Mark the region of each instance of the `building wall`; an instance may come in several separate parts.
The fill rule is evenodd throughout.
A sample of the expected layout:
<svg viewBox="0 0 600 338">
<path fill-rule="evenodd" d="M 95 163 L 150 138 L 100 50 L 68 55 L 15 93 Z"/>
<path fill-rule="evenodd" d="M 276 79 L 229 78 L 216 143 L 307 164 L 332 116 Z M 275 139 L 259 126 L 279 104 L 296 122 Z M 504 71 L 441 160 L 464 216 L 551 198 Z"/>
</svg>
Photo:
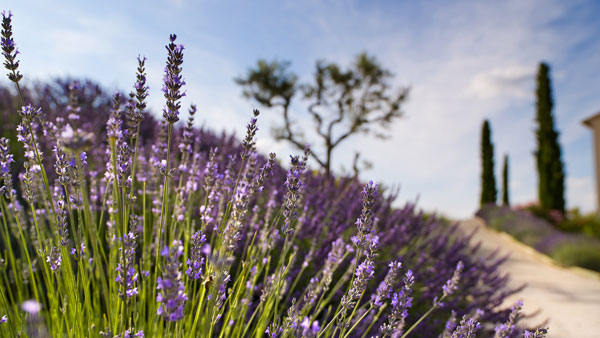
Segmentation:
<svg viewBox="0 0 600 338">
<path fill-rule="evenodd" d="M 596 211 L 600 214 L 600 115 L 593 118 L 585 121 L 585 124 L 591 128 L 593 132 L 593 147 L 594 155 L 595 173 L 596 181 L 595 179 L 596 191 Z"/>
</svg>

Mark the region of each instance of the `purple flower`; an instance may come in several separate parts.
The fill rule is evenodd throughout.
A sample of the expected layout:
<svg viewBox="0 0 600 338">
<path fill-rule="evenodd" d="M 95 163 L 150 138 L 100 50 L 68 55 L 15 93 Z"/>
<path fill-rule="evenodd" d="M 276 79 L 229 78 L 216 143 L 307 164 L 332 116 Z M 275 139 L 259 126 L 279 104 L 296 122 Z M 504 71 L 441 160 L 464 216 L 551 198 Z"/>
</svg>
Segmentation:
<svg viewBox="0 0 600 338">
<path fill-rule="evenodd" d="M 50 251 L 50 252 L 46 258 L 46 262 L 48 262 L 52 271 L 56 271 L 60 266 L 62 261 L 62 257 L 61 252 L 59 248 L 53 246 Z"/>
<path fill-rule="evenodd" d="M 269 338 L 274 338 L 276 337 L 283 332 L 283 328 L 279 327 L 277 324 L 273 323 L 271 323 L 267 328 L 265 331 L 265 332 Z"/>
<path fill-rule="evenodd" d="M 181 264 L 179 260 L 184 250 L 180 240 L 173 241 L 171 249 L 165 246 L 161 253 L 165 260 L 162 271 L 162 277 L 157 277 L 157 290 L 160 290 L 157 296 L 156 301 L 160 304 L 156 313 L 168 321 L 177 321 L 183 318 L 183 310 L 187 297 L 184 284 L 182 280 L 182 274 L 180 270 Z"/>
<path fill-rule="evenodd" d="M 68 160 L 65 154 L 60 147 L 56 146 L 52 149 L 55 154 L 56 161 L 54 167 L 55 167 L 55 171 L 58 177 L 58 181 L 62 186 L 68 185 L 71 181 L 71 175 L 70 160 Z"/>
<path fill-rule="evenodd" d="M 189 109 L 188 112 L 189 115 L 188 120 L 182 131 L 182 138 L 181 142 L 178 147 L 182 155 L 180 163 L 179 169 L 184 172 L 188 172 L 188 169 L 190 157 L 193 152 L 194 130 L 193 131 L 194 117 L 197 110 L 197 106 L 192 104 Z"/>
<path fill-rule="evenodd" d="M 132 163 L 132 155 L 133 151 L 129 143 L 125 138 L 122 137 L 117 140 L 116 144 L 117 146 L 116 165 L 118 182 L 122 185 L 128 187 L 130 186 L 131 181 L 130 171 Z"/>
<path fill-rule="evenodd" d="M 148 94 L 149 87 L 147 86 L 147 82 L 145 69 L 145 65 L 146 57 L 137 56 L 138 66 L 136 76 L 136 81 L 134 85 L 135 92 L 130 93 L 130 96 L 135 99 L 136 102 L 131 107 L 136 109 L 130 109 L 128 116 L 128 121 L 131 125 L 137 129 L 138 124 L 143 120 L 144 116 L 144 112 L 147 106 L 146 101 Z"/>
<path fill-rule="evenodd" d="M 515 329 L 515 325 L 518 318 L 520 314 L 520 311 L 524 303 L 520 300 L 518 300 L 511 309 L 511 312 L 508 319 L 505 323 L 497 325 L 495 328 L 495 333 L 494 338 L 506 338 L 511 336 Z"/>
<path fill-rule="evenodd" d="M 121 107 L 122 101 L 121 94 L 117 92 L 113 96 L 113 100 L 112 107 L 107 124 L 107 136 L 110 138 L 118 138 L 122 136 L 121 123 Z"/>
<path fill-rule="evenodd" d="M 305 317 L 303 321 L 299 324 L 302 329 L 302 337 L 304 337 L 311 338 L 316 337 L 320 330 L 320 326 L 318 321 L 315 321 L 317 320 L 311 322 L 309 318 Z"/>
<path fill-rule="evenodd" d="M 203 271 L 204 259 L 202 256 L 204 246 L 206 242 L 206 236 L 200 231 L 196 231 L 191 237 L 192 246 L 191 249 L 190 258 L 188 258 L 186 263 L 188 267 L 185 273 L 192 279 L 195 280 L 199 279 L 202 275 Z"/>
<path fill-rule="evenodd" d="M 69 245 L 69 230 L 67 205 L 64 198 L 65 198 L 62 192 L 59 192 L 56 197 L 57 199 L 57 218 L 58 222 L 57 224 L 58 234 L 60 238 L 60 244 L 65 247 Z"/>
<path fill-rule="evenodd" d="M 255 150 L 256 141 L 254 140 L 257 130 L 258 132 L 257 122 L 257 118 L 260 113 L 257 109 L 253 110 L 254 117 L 250 121 L 247 126 L 247 132 L 245 137 L 242 142 L 242 146 L 244 150 L 241 156 L 243 160 L 247 160 L 250 156 Z"/>
<path fill-rule="evenodd" d="M 457 321 L 456 312 L 452 309 L 450 318 L 446 321 L 445 327 L 443 332 L 440 338 L 451 338 L 452 334 L 457 326 Z"/>
<path fill-rule="evenodd" d="M 0 324 L 2 324 L 6 323 L 8 319 L 7 316 L 8 315 L 3 315 L 0 319 Z"/>
<path fill-rule="evenodd" d="M 15 45 L 14 41 L 12 37 L 12 14 L 9 10 L 8 15 L 4 10 L 2 13 L 2 20 L 1 41 L 2 53 L 5 58 L 4 65 L 6 69 L 10 71 L 8 75 L 10 81 L 17 82 L 23 77 L 18 70 L 19 65 L 19 61 L 16 60 L 16 57 L 19 53 Z"/>
<path fill-rule="evenodd" d="M 389 299 L 394 288 L 397 282 L 398 274 L 401 267 L 401 262 L 394 261 L 389 264 L 389 269 L 388 273 L 384 279 L 377 288 L 376 293 L 372 295 L 371 302 L 372 305 L 378 307 L 382 306 L 385 299 Z"/>
<path fill-rule="evenodd" d="M 13 155 L 9 153 L 9 140 L 6 138 L 0 138 L 0 178 L 2 182 L 0 188 L 0 194 L 3 192 L 8 200 L 13 200 L 16 196 L 13 186 L 12 176 L 10 172 L 10 164 L 14 162 Z"/>
<path fill-rule="evenodd" d="M 284 217 L 284 223 L 282 227 L 282 231 L 285 236 L 291 235 L 294 231 L 293 224 L 298 217 L 298 204 L 300 197 L 299 191 L 302 185 L 301 177 L 302 167 L 298 156 L 291 156 L 291 167 L 287 175 L 287 178 L 285 184 L 287 191 L 284 197 L 283 213 Z"/>
<path fill-rule="evenodd" d="M 374 207 L 376 198 L 378 194 L 378 185 L 374 185 L 371 180 L 363 189 L 362 193 L 363 203 L 362 211 L 360 216 L 355 223 L 357 227 L 358 233 L 357 238 L 352 241 L 358 246 L 366 250 L 367 242 L 364 238 L 369 234 L 370 234 L 373 226 L 374 220 Z"/>
<path fill-rule="evenodd" d="M 134 329 L 127 329 L 124 333 L 124 338 L 143 338 L 144 336 L 144 334 L 142 330 L 138 330 L 136 333 Z M 119 335 L 117 335 L 113 337 L 116 338 L 120 338 L 123 336 Z"/>
<path fill-rule="evenodd" d="M 181 72 L 182 70 L 181 65 L 183 61 L 183 45 L 179 44 L 180 45 L 175 44 L 176 36 L 175 34 L 170 34 L 170 42 L 166 47 L 168 54 L 163 81 L 164 82 L 162 90 L 167 101 L 166 106 L 163 110 L 163 116 L 168 123 L 172 124 L 178 121 L 179 110 L 181 107 L 179 100 L 186 94 L 181 92 L 181 89 L 185 82 L 182 77 Z"/>
<path fill-rule="evenodd" d="M 158 168 L 160 173 L 164 175 L 167 175 L 167 161 L 164 159 L 157 164 L 157 168 Z"/>
<path fill-rule="evenodd" d="M 548 329 L 544 327 L 539 327 L 541 328 L 537 328 L 535 332 L 531 332 L 527 330 L 526 329 L 523 333 L 523 338 L 543 338 L 546 336 Z"/>
<path fill-rule="evenodd" d="M 452 333 L 451 338 L 474 338 L 476 334 L 481 328 L 481 324 L 472 318 L 467 318 L 467 316 L 463 316 L 462 320 Z"/>
<path fill-rule="evenodd" d="M 388 317 L 388 321 L 381 326 L 381 332 L 386 335 L 393 336 L 400 335 L 403 331 L 406 319 L 408 315 L 408 311 L 412 306 L 412 302 L 413 298 L 410 296 L 412 292 L 412 287 L 414 283 L 414 277 L 412 271 L 408 270 L 405 274 L 403 286 L 399 292 L 393 293 L 391 302 L 392 308 L 391 314 Z"/>
<path fill-rule="evenodd" d="M 28 106 L 23 106 L 19 112 L 19 114 L 25 124 L 29 124 L 33 119 L 35 117 L 39 115 L 41 115 L 41 108 L 35 108 L 30 104 L 26 105 Z"/>
<path fill-rule="evenodd" d="M 374 264 L 372 260 L 366 259 L 357 267 L 355 273 L 355 277 L 349 290 L 348 293 L 343 296 L 341 300 L 341 305 L 344 312 L 346 312 L 353 309 L 356 303 L 365 291 L 367 287 L 368 282 L 373 278 L 374 274 Z"/>
<path fill-rule="evenodd" d="M 116 268 L 117 275 L 115 280 L 119 285 L 119 296 L 124 299 L 126 298 L 130 298 L 138 294 L 137 283 L 138 279 L 138 275 L 134 261 L 136 250 L 137 242 L 136 240 L 137 236 L 136 232 L 130 232 L 125 235 L 120 248 L 121 256 Z M 131 220 L 131 227 L 135 228 L 137 224 L 137 215 L 131 214 L 130 218 Z"/>
<path fill-rule="evenodd" d="M 263 190 L 264 185 L 269 177 L 273 175 L 273 169 L 275 166 L 275 162 L 276 154 L 274 153 L 270 153 L 269 158 L 267 162 L 261 169 L 258 175 L 254 184 L 254 190 L 259 191 L 259 192 Z"/>
<path fill-rule="evenodd" d="M 31 315 L 35 315 L 39 313 L 41 309 L 42 305 L 38 302 L 37 301 L 32 299 L 33 300 L 28 300 L 23 302 L 21 306 L 24 311 Z"/>
<path fill-rule="evenodd" d="M 458 262 L 458 263 L 451 279 L 447 281 L 445 285 L 441 288 L 443 288 L 443 296 L 451 295 L 455 291 L 458 289 L 458 285 L 462 271 L 464 267 L 464 265 L 462 262 Z"/>
</svg>

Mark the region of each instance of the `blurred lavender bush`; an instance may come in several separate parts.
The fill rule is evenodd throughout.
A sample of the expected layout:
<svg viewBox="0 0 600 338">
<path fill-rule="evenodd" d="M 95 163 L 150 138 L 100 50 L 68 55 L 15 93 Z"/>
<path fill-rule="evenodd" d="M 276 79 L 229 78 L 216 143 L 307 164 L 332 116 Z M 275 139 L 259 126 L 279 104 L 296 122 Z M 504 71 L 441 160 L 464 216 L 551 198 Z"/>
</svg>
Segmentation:
<svg viewBox="0 0 600 338">
<path fill-rule="evenodd" d="M 576 232 L 566 232 L 561 230 L 546 219 L 540 217 L 526 209 L 520 210 L 504 206 L 500 207 L 489 205 L 483 207 L 477 212 L 477 216 L 483 218 L 490 227 L 508 233 L 518 240 L 551 257 L 561 264 L 568 266 L 578 266 L 600 272 L 600 241 L 595 236 Z"/>
<path fill-rule="evenodd" d="M 499 337 L 543 337 L 545 329 L 526 333 L 517 327 L 519 306 L 504 310 L 499 307 L 511 290 L 505 289 L 506 278 L 496 270 L 502 258 L 475 259 L 468 240 L 434 217 L 426 217 L 411 204 L 399 209 L 393 208 L 394 194 L 382 195 L 378 185 L 314 172 L 307 168 L 308 148 L 302 156 L 292 156 L 287 170 L 277 162 L 274 154 L 264 157 L 255 152 L 258 110 L 253 113 L 244 140 L 193 128 L 196 106 L 190 106 L 186 123 L 178 124 L 185 81 L 182 76 L 183 46 L 176 43 L 176 35 L 170 36 L 163 88 L 166 103 L 160 123 L 151 118 L 146 108 L 147 88 L 144 58 L 140 58 L 133 92 L 110 96 L 90 81 L 62 81 L 23 87 L 12 30 L 11 13 L 2 13 L 2 50 L 9 79 L 15 85 L 16 97 L 6 87 L 0 91 L 4 117 L 0 144 L 1 214 L 0 332 L 3 336 L 106 337 L 403 337 L 408 335 L 428 337 L 474 337 L 478 334 Z"/>
</svg>

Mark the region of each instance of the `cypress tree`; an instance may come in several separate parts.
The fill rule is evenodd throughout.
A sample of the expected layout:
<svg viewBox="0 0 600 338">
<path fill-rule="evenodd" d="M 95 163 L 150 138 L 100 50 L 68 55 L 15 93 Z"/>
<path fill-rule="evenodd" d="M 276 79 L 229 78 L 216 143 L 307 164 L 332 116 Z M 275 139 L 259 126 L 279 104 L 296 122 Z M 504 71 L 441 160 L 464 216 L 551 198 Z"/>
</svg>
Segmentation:
<svg viewBox="0 0 600 338">
<path fill-rule="evenodd" d="M 491 203 L 495 204 L 496 202 L 497 193 L 494 172 L 493 147 L 491 140 L 491 133 L 489 121 L 485 120 L 482 127 L 481 142 L 482 171 L 481 178 L 481 195 L 480 204 L 483 205 Z"/>
<path fill-rule="evenodd" d="M 508 175 L 509 177 L 508 170 L 508 155 L 505 154 L 504 157 L 503 169 L 502 174 L 502 178 L 503 182 L 502 183 L 503 187 L 502 204 L 506 206 L 510 205 L 509 201 L 508 180 Z"/>
<path fill-rule="evenodd" d="M 536 117 L 537 127 L 536 131 L 537 147 L 535 153 L 538 176 L 538 196 L 541 207 L 547 210 L 553 209 L 563 212 L 565 207 L 564 190 L 564 166 L 561 157 L 561 149 L 558 140 L 559 134 L 554 125 L 554 118 L 552 114 L 553 102 L 551 84 L 549 73 L 549 66 L 544 63 L 540 63 L 537 78 L 537 87 L 536 94 L 537 98 L 536 107 Z"/>
</svg>

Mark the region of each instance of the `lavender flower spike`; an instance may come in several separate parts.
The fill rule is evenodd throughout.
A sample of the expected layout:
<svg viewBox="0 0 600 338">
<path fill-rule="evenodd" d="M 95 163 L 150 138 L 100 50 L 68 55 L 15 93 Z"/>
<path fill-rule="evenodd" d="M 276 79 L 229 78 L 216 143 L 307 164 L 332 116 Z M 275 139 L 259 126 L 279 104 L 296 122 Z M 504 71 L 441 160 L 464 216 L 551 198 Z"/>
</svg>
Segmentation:
<svg viewBox="0 0 600 338">
<path fill-rule="evenodd" d="M 147 81 L 146 77 L 145 66 L 146 57 L 138 56 L 138 67 L 136 76 L 137 80 L 134 86 L 135 91 L 134 95 L 136 99 L 136 107 L 138 111 L 136 118 L 140 120 L 143 118 L 143 113 L 147 107 L 146 100 L 148 96 L 148 92 L 149 88 L 147 85 Z"/>
<path fill-rule="evenodd" d="M 2 181 L 0 187 L 0 196 L 3 192 L 8 200 L 12 200 L 16 197 L 16 193 L 13 186 L 12 176 L 10 172 L 10 164 L 14 162 L 13 155 L 9 153 L 9 140 L 6 138 L 0 138 L 0 180 Z"/>
<path fill-rule="evenodd" d="M 401 267 L 401 262 L 394 261 L 389 264 L 389 269 L 388 273 L 384 279 L 380 284 L 377 289 L 376 293 L 372 296 L 371 303 L 373 306 L 378 307 L 382 306 L 385 299 L 389 299 L 397 281 L 398 273 Z"/>
<path fill-rule="evenodd" d="M 412 271 L 408 270 L 405 275 L 403 287 L 398 293 L 393 294 L 391 303 L 392 307 L 392 312 L 388 317 L 388 321 L 381 326 L 381 332 L 385 335 L 393 336 L 400 335 L 403 331 L 406 319 L 408 315 L 408 310 L 412 305 L 413 298 L 410 296 L 412 292 L 412 287 L 414 283 L 414 277 Z"/>
<path fill-rule="evenodd" d="M 107 124 L 107 136 L 110 138 L 114 138 L 116 139 L 122 136 L 121 123 L 121 106 L 122 102 L 121 94 L 117 92 L 113 96 L 113 100 L 112 107 Z"/>
<path fill-rule="evenodd" d="M 444 330 L 440 337 L 441 338 L 451 338 L 452 334 L 457 326 L 458 325 L 456 312 L 452 309 L 450 318 L 446 322 Z"/>
<path fill-rule="evenodd" d="M 544 338 L 546 335 L 548 331 L 548 329 L 544 327 L 539 327 L 535 332 L 531 332 L 527 330 L 526 329 L 523 333 L 523 338 Z"/>
<path fill-rule="evenodd" d="M 358 233 L 357 237 L 353 238 L 353 242 L 359 247 L 366 249 L 367 243 L 365 237 L 371 232 L 374 220 L 374 208 L 375 200 L 378 194 L 378 185 L 374 184 L 371 180 L 363 189 L 362 193 L 363 201 L 363 206 L 362 211 L 360 216 L 355 223 L 357 227 Z"/>
<path fill-rule="evenodd" d="M 176 123 L 179 119 L 179 110 L 182 104 L 178 101 L 186 94 L 181 92 L 181 89 L 185 82 L 182 77 L 181 72 L 182 70 L 181 65 L 183 62 L 183 45 L 179 44 L 180 45 L 175 44 L 176 36 L 175 34 L 170 34 L 170 42 L 166 47 L 168 54 L 167 62 L 165 69 L 164 82 L 162 90 L 167 101 L 166 106 L 163 110 L 163 115 L 166 121 L 171 124 Z"/>
<path fill-rule="evenodd" d="M 20 62 L 15 59 L 19 52 L 15 45 L 14 41 L 12 37 L 12 14 L 9 10 L 8 14 L 3 11 L 2 14 L 2 20 L 1 41 L 2 53 L 5 59 L 4 65 L 6 69 L 10 71 L 8 75 L 9 80 L 16 83 L 23 78 L 22 74 L 18 71 L 19 63 Z"/>
<path fill-rule="evenodd" d="M 206 236 L 200 231 L 196 231 L 191 237 L 192 246 L 190 256 L 190 258 L 188 258 L 186 263 L 188 267 L 185 273 L 192 279 L 195 280 L 199 279 L 202 275 L 203 272 L 204 258 L 202 255 L 203 248 L 206 242 Z"/>
<path fill-rule="evenodd" d="M 476 333 L 481 329 L 481 324 L 472 318 L 468 318 L 464 315 L 461 321 L 452 334 L 450 338 L 474 338 Z"/>
<path fill-rule="evenodd" d="M 57 247 L 53 246 L 50 251 L 49 255 L 46 258 L 46 263 L 47 261 L 50 265 L 50 269 L 53 271 L 57 271 L 60 266 L 62 261 L 62 256 L 61 251 Z"/>
<path fill-rule="evenodd" d="M 36 108 L 34 107 L 30 104 L 26 105 L 28 106 L 23 106 L 19 112 L 19 114 L 21 117 L 23 121 L 23 123 L 28 124 L 37 116 L 42 115 L 42 113 L 41 108 Z"/>
<path fill-rule="evenodd" d="M 259 110 L 253 110 L 254 118 L 253 116 L 247 126 L 247 131 L 246 136 L 242 142 L 242 147 L 243 145 L 244 150 L 241 156 L 243 160 L 247 160 L 250 155 L 254 152 L 256 143 L 255 136 L 258 130 L 257 123 L 257 118 L 260 113 Z"/>
<path fill-rule="evenodd" d="M 122 248 L 120 248 L 122 257 L 119 262 L 124 262 L 124 266 L 119 263 L 116 268 L 117 276 L 115 280 L 119 285 L 119 296 L 122 298 L 130 298 L 138 294 L 137 284 L 138 276 L 134 262 L 137 244 L 136 239 L 138 235 L 134 232 L 128 232 L 123 239 Z M 138 216 L 132 213 L 130 217 L 132 225 L 137 223 Z"/>
<path fill-rule="evenodd" d="M 284 217 L 284 222 L 282 231 L 286 237 L 294 232 L 293 225 L 294 221 L 298 218 L 298 204 L 300 197 L 299 191 L 302 185 L 301 176 L 301 171 L 299 157 L 297 156 L 291 156 L 291 167 L 287 175 L 287 178 L 285 184 L 287 191 L 284 197 L 283 213 Z"/>
<path fill-rule="evenodd" d="M 65 200 L 65 196 L 61 192 L 56 196 L 58 199 L 56 203 L 57 205 L 57 228 L 58 234 L 60 238 L 60 244 L 65 247 L 69 246 L 70 241 L 69 238 L 69 231 L 68 214 L 67 205 Z"/>
<path fill-rule="evenodd" d="M 341 300 L 341 305 L 344 311 L 352 310 L 358 300 L 365 291 L 367 287 L 368 282 L 373 278 L 374 274 L 374 264 L 372 260 L 366 259 L 357 267 L 355 273 L 355 277 L 352 283 L 352 286 L 348 292 L 348 294 L 344 295 Z"/>
<path fill-rule="evenodd" d="M 156 300 L 160 304 L 156 313 L 168 321 L 176 321 L 183 318 L 183 310 L 187 297 L 184 284 L 182 280 L 182 274 L 180 270 L 181 264 L 179 260 L 184 250 L 181 241 L 174 240 L 170 250 L 166 245 L 161 253 L 165 260 L 165 263 L 162 274 L 162 278 L 158 276 L 157 283 L 157 290 L 160 290 Z"/>
<path fill-rule="evenodd" d="M 522 301 L 518 300 L 513 306 L 509 315 L 508 321 L 495 327 L 495 333 L 494 338 L 504 338 L 511 337 L 515 329 L 515 325 L 518 317 L 519 317 L 521 309 L 523 305 Z"/>
<path fill-rule="evenodd" d="M 453 292 L 457 290 L 461 274 L 464 267 L 464 264 L 460 261 L 459 261 L 453 274 L 452 278 L 448 280 L 442 288 L 443 288 L 443 297 L 453 294 Z"/>
</svg>

